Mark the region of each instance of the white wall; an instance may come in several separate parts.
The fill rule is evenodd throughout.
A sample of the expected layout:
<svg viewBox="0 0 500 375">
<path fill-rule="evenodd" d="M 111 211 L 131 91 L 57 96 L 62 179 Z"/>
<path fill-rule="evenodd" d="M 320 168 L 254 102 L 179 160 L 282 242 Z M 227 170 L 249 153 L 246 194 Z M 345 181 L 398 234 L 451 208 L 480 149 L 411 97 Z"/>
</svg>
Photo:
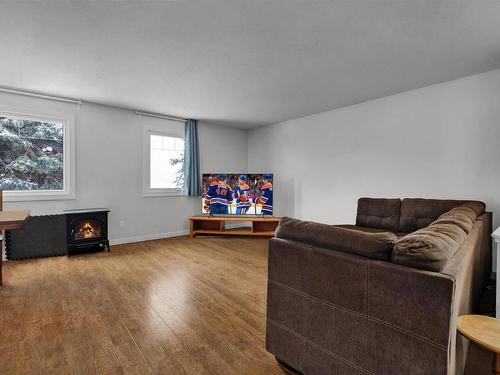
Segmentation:
<svg viewBox="0 0 500 375">
<path fill-rule="evenodd" d="M 500 224 L 500 70 L 465 78 L 249 131 L 201 123 L 199 129 L 202 172 L 274 172 L 276 214 L 332 223 L 352 222 L 355 216 L 356 202 L 360 196 L 405 197 L 467 198 L 484 200 L 494 213 L 494 226 Z M 187 229 L 187 216 L 199 212 L 199 199 L 182 197 L 142 198 L 142 128 L 137 115 L 127 110 L 85 103 L 79 109 L 75 105 L 0 93 L 0 106 L 34 109 L 44 112 L 70 112 L 76 115 L 76 157 L 77 187 L 75 200 L 6 203 L 6 209 L 28 207 L 35 214 L 59 213 L 65 208 L 106 206 L 110 208 L 110 238 L 116 241 L 129 240 L 181 233 Z M 126 228 L 119 228 L 119 220 L 126 220 Z"/>
<path fill-rule="evenodd" d="M 476 199 L 485 201 L 488 209 L 494 212 L 494 227 L 500 224 L 500 69 L 489 72 L 416 90 L 249 131 L 249 171 L 256 172 L 272 171 L 274 175 L 276 214 L 285 215 L 328 223 L 352 223 L 355 219 L 356 205 L 358 197 L 423 197 Z"/>
<path fill-rule="evenodd" d="M 200 211 L 199 199 L 183 197 L 142 197 L 142 125 L 139 117 L 132 111 L 100 105 L 87 103 L 82 104 L 80 108 L 76 105 L 7 94 L 0 94 L 0 106 L 4 106 L 35 110 L 43 112 L 57 112 L 74 113 L 76 118 L 76 200 L 24 202 L 7 202 L 4 209 L 18 209 L 27 207 L 35 215 L 60 213 L 67 208 L 106 207 L 111 209 L 109 226 L 110 238 L 113 243 L 181 234 L 187 230 L 187 217 Z M 202 172 L 247 172 L 247 131 L 209 124 L 200 123 L 199 128 L 201 163 Z M 127 226 L 123 229 L 119 227 L 120 220 L 124 220 Z M 225 150 L 223 157 L 219 150 Z"/>
</svg>

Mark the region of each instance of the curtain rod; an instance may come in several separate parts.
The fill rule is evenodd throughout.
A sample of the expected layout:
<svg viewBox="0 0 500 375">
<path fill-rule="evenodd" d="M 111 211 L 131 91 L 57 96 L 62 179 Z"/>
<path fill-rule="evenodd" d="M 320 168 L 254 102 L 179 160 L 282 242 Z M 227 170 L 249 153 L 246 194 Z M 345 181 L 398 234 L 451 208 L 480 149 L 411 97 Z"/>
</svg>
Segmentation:
<svg viewBox="0 0 500 375">
<path fill-rule="evenodd" d="M 187 120 L 182 118 L 171 116 L 159 114 L 150 113 L 139 111 L 134 112 L 138 115 L 142 115 L 150 117 L 165 119 L 171 120 L 173 121 L 184 122 Z"/>
<path fill-rule="evenodd" d="M 40 93 L 21 90 L 16 89 L 7 87 L 0 86 L 0 92 L 20 95 L 45 99 L 76 104 L 80 105 L 84 103 L 79 99 L 74 99 L 44 94 Z M 145 116 L 166 119 L 174 121 L 185 122 L 186 119 L 173 116 L 164 115 L 160 114 L 150 113 L 139 111 L 134 112 L 138 115 L 143 115 Z"/>
<path fill-rule="evenodd" d="M 39 98 L 51 100 L 77 104 L 81 105 L 82 101 L 78 99 L 73 99 L 55 96 L 39 93 L 20 90 L 15 89 L 6 87 L 0 87 L 0 92 L 2 92 L 20 95 Z"/>
</svg>

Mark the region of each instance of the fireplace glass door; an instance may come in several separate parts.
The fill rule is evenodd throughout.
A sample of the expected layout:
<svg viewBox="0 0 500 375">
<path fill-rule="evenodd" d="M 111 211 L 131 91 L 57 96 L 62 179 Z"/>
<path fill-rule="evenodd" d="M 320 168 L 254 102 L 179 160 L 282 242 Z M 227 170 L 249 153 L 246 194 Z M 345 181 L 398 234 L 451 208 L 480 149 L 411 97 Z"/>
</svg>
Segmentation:
<svg viewBox="0 0 500 375">
<path fill-rule="evenodd" d="M 109 247 L 108 232 L 108 214 L 109 210 L 105 209 L 97 209 L 94 211 L 91 209 L 84 209 L 80 210 L 76 209 L 65 212 L 66 218 L 66 242 L 68 255 L 76 254 L 93 250 L 102 250 Z"/>
</svg>

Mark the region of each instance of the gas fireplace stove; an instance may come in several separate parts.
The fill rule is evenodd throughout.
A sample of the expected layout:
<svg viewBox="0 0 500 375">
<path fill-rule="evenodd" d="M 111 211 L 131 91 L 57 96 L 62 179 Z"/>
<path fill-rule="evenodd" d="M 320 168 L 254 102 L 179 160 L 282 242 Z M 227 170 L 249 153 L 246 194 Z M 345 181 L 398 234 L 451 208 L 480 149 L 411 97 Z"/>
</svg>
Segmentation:
<svg viewBox="0 0 500 375">
<path fill-rule="evenodd" d="M 66 243 L 68 255 L 93 251 L 97 251 L 106 249 L 110 252 L 108 236 L 108 215 L 109 209 L 103 208 L 93 208 L 89 209 L 63 210 L 66 217 Z"/>
</svg>

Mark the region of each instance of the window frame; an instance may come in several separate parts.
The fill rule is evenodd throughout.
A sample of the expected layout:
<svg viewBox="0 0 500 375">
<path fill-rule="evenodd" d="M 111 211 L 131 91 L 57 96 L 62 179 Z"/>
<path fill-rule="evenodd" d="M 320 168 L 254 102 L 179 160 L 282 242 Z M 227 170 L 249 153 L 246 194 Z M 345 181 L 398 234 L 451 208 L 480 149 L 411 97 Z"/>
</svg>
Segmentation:
<svg viewBox="0 0 500 375">
<path fill-rule="evenodd" d="M 143 189 L 142 193 L 143 197 L 185 196 L 184 189 L 182 188 L 151 188 L 151 156 L 150 152 L 151 148 L 151 135 L 156 135 L 160 136 L 176 138 L 184 140 L 184 136 L 179 135 L 174 132 L 166 130 L 160 130 L 155 127 L 150 127 L 144 126 L 143 129 Z"/>
<path fill-rule="evenodd" d="M 67 200 L 76 198 L 76 179 L 75 156 L 75 115 L 67 113 L 53 113 L 41 112 L 34 110 L 29 110 L 0 107 L 0 116 L 5 117 L 10 117 L 35 121 L 61 123 L 63 128 L 63 190 L 21 190 L 17 191 L 11 190 L 3 190 L 4 202 L 32 201 L 47 200 Z"/>
</svg>

